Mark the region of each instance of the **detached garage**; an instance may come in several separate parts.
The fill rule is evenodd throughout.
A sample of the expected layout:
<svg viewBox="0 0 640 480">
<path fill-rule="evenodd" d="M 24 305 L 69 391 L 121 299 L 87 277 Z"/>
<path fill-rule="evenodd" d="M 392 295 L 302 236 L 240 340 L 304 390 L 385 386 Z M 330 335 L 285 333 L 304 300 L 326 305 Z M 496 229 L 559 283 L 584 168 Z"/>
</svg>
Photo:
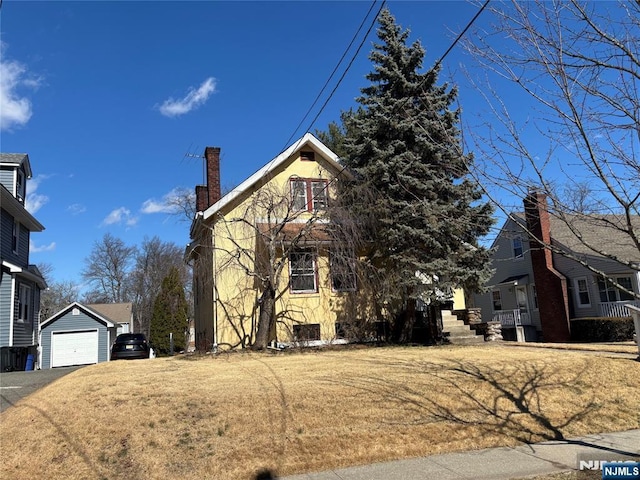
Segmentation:
<svg viewBox="0 0 640 480">
<path fill-rule="evenodd" d="M 117 324 L 96 311 L 88 307 L 76 302 L 65 308 L 42 323 L 40 330 L 40 355 L 39 364 L 42 369 L 67 366 L 91 364 L 108 361 L 110 346 L 117 332 Z"/>
</svg>

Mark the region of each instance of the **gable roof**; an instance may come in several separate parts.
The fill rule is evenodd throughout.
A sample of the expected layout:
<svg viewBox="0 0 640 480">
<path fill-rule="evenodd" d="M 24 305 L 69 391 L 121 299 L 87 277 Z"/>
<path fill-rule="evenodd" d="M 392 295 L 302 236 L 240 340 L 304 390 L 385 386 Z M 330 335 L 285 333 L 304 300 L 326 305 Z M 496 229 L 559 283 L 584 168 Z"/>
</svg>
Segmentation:
<svg viewBox="0 0 640 480">
<path fill-rule="evenodd" d="M 16 167 L 22 164 L 24 167 L 27 178 L 32 178 L 32 173 L 28 155 L 24 153 L 0 153 L 0 165 L 5 166 Z"/>
<path fill-rule="evenodd" d="M 87 307 L 109 319 L 116 323 L 131 323 L 133 304 L 129 302 L 130 303 L 91 304 L 86 304 Z"/>
<path fill-rule="evenodd" d="M 551 212 L 550 217 L 551 238 L 553 243 L 562 248 L 577 254 L 602 257 L 601 253 L 592 249 L 587 245 L 592 245 L 601 251 L 625 261 L 640 261 L 640 252 L 628 234 L 622 230 L 626 228 L 626 217 L 622 215 L 595 215 L 591 216 L 574 214 L 566 214 L 561 218 Z M 516 212 L 511 214 L 513 221 L 509 217 L 501 229 L 501 233 L 506 232 L 506 228 L 509 223 L 521 224 L 523 230 L 525 225 L 525 216 L 523 212 Z M 635 215 L 630 218 L 634 229 L 640 234 L 640 216 Z M 574 231 L 578 233 L 578 237 Z"/>
<path fill-rule="evenodd" d="M 311 133 L 306 134 L 273 159 L 231 191 L 203 212 L 197 212 L 205 221 L 220 211 L 224 207 L 232 202 L 270 173 L 274 171 L 283 164 L 295 153 L 301 150 L 306 146 L 310 146 L 320 153 L 323 158 L 339 172 L 343 170 L 343 166 L 339 162 L 339 157 Z"/>
<path fill-rule="evenodd" d="M 41 329 L 50 324 L 54 322 L 58 319 L 65 315 L 73 309 L 78 308 L 86 314 L 95 319 L 99 321 L 109 328 L 117 326 L 111 321 L 112 320 L 102 315 L 98 312 L 78 302 L 73 302 L 73 303 L 62 309 L 41 323 L 40 328 Z"/>
<path fill-rule="evenodd" d="M 4 185 L 0 185 L 0 204 L 3 210 L 7 211 L 10 215 L 19 220 L 21 224 L 25 226 L 30 232 L 42 232 L 45 228 L 32 214 L 28 212 L 22 203 L 12 195 Z"/>
<path fill-rule="evenodd" d="M 628 234 L 622 230 L 626 228 L 626 217 L 622 215 L 599 215 L 595 216 L 573 215 L 566 215 L 564 219 L 551 215 L 551 236 L 553 240 L 577 254 L 603 256 L 587 246 L 592 245 L 604 253 L 626 261 L 640 261 L 640 252 Z M 636 232 L 640 233 L 640 216 L 631 216 L 631 222 Z M 577 237 L 572 229 L 576 230 L 582 238 Z"/>
</svg>

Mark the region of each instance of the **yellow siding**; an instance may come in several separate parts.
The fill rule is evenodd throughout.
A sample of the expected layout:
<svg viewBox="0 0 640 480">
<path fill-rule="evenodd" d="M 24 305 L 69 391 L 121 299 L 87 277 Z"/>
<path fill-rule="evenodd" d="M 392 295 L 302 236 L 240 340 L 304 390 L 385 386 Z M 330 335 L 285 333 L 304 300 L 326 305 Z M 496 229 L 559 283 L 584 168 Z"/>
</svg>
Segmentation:
<svg viewBox="0 0 640 480">
<path fill-rule="evenodd" d="M 316 161 L 301 161 L 298 156 L 275 171 L 267 182 L 259 186 L 261 193 L 249 192 L 234 205 L 230 205 L 215 224 L 215 271 L 216 295 L 217 339 L 220 346 L 233 348 L 248 342 L 255 332 L 259 312 L 257 304 L 260 289 L 258 280 L 247 273 L 255 270 L 254 258 L 249 258 L 256 253 L 256 231 L 253 225 L 258 222 L 267 223 L 263 212 L 251 206 L 256 197 L 272 191 L 276 197 L 290 196 L 290 178 L 320 179 L 331 180 L 334 175 L 323 166 L 322 160 L 316 152 Z M 326 251 L 318 250 L 318 293 L 291 293 L 288 288 L 289 279 L 288 265 L 282 270 L 276 290 L 281 297 L 277 302 L 276 315 L 286 317 L 277 322 L 277 340 L 285 342 L 290 341 L 294 323 L 320 324 L 322 340 L 332 340 L 335 336 L 336 312 L 332 310 L 341 294 L 332 291 L 328 274 L 328 259 Z M 241 268 L 236 255 L 240 249 L 245 255 L 240 255 L 240 262 L 247 266 L 247 271 Z M 309 218 L 310 214 L 304 213 L 299 216 L 303 220 Z"/>
</svg>

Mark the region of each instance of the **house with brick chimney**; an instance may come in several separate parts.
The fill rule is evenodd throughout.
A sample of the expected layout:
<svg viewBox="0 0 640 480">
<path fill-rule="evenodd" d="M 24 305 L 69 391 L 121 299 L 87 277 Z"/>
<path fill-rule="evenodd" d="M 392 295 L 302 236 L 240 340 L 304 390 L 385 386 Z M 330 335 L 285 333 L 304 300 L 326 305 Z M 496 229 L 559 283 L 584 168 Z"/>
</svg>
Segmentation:
<svg viewBox="0 0 640 480">
<path fill-rule="evenodd" d="M 195 342 L 197 350 L 204 351 L 221 348 L 240 348 L 252 345 L 256 338 L 260 313 L 267 308 L 272 308 L 276 323 L 268 335 L 270 344 L 306 343 L 335 341 L 340 336 L 341 306 L 347 295 L 355 290 L 355 272 L 336 267 L 326 229 L 327 221 L 325 208 L 335 192 L 336 182 L 347 175 L 334 153 L 312 134 L 307 133 L 226 195 L 221 196 L 220 177 L 220 147 L 206 147 L 204 154 L 206 165 L 206 184 L 195 187 L 197 212 L 192 223 L 186 258 L 193 268 Z"/>
<path fill-rule="evenodd" d="M 490 293 L 474 295 L 474 305 L 481 308 L 483 322 L 500 321 L 504 339 L 523 341 L 567 342 L 571 339 L 571 319 L 601 317 L 629 317 L 626 305 L 640 306 L 640 252 L 630 237 L 624 233 L 627 217 L 620 215 L 596 215 L 558 214 L 550 211 L 546 196 L 533 189 L 525 199 L 523 212 L 511 214 L 502 227 L 492 246 L 494 253 L 492 257 L 493 275 L 487 284 Z M 636 215 L 629 219 L 640 232 L 640 218 Z M 597 252 L 587 245 L 606 246 Z"/>
</svg>

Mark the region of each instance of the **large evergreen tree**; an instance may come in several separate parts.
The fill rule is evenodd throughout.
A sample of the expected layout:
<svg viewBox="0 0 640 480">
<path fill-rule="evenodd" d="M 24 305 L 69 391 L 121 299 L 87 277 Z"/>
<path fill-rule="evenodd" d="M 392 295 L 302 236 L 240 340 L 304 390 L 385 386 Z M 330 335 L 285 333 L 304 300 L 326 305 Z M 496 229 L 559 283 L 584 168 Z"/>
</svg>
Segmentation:
<svg viewBox="0 0 640 480">
<path fill-rule="evenodd" d="M 158 354 L 165 355 L 170 352 L 170 334 L 173 333 L 174 350 L 178 352 L 185 349 L 188 324 L 188 306 L 185 297 L 184 287 L 181 281 L 179 270 L 174 265 L 163 280 L 161 290 L 154 303 L 150 329 L 150 343 Z"/>
<path fill-rule="evenodd" d="M 407 45 L 409 30 L 403 31 L 386 8 L 379 17 L 378 42 L 369 56 L 375 67 L 366 77 L 371 83 L 357 100 L 360 108 L 343 115 L 344 129 L 330 131 L 344 149 L 344 162 L 355 174 L 356 182 L 343 185 L 342 200 L 363 230 L 367 264 L 372 266 L 377 277 L 394 284 L 385 288 L 386 298 L 379 299 L 395 324 L 393 331 L 396 342 L 410 339 L 417 299 L 436 300 L 441 292 L 453 287 L 479 288 L 489 274 L 487 250 L 478 245 L 477 239 L 487 233 L 492 223 L 492 207 L 482 201 L 481 191 L 468 175 L 472 156 L 463 152 L 458 126 L 460 111 L 452 108 L 458 92 L 446 84 L 437 85 L 439 66 L 420 74 L 425 51 L 419 42 Z M 345 134 L 343 143 L 339 133 Z"/>
</svg>

